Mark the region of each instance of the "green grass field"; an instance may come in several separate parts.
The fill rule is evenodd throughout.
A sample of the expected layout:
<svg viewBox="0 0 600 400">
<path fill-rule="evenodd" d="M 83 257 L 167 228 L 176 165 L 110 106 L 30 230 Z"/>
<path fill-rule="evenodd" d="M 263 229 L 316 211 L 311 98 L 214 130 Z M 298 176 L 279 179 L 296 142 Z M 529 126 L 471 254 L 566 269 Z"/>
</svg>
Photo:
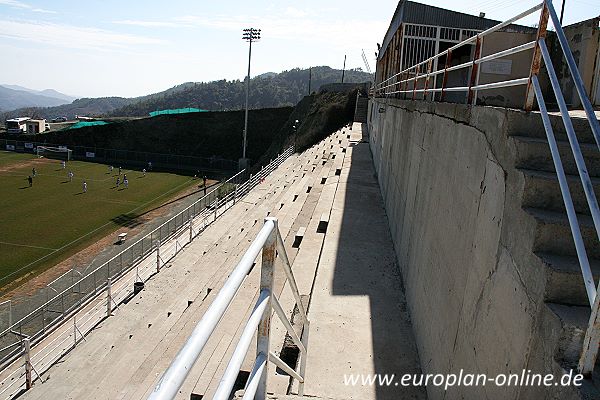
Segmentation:
<svg viewBox="0 0 600 400">
<path fill-rule="evenodd" d="M 64 170 L 59 160 L 41 159 L 31 155 L 6 152 L 0 152 L 0 287 L 7 286 L 19 278 L 33 271 L 41 271 L 65 259 L 119 227 L 119 221 L 128 220 L 158 205 L 194 184 L 190 177 L 164 173 L 147 173 L 145 178 L 140 171 L 122 171 L 128 176 L 129 186 L 126 190 L 123 185 L 116 187 L 117 168 L 110 174 L 106 165 L 75 161 L 68 162 Z M 31 188 L 26 178 L 32 174 L 33 166 L 37 171 Z M 67 174 L 70 169 L 75 175 L 70 183 Z M 83 179 L 87 181 L 87 193 L 83 193 Z"/>
</svg>

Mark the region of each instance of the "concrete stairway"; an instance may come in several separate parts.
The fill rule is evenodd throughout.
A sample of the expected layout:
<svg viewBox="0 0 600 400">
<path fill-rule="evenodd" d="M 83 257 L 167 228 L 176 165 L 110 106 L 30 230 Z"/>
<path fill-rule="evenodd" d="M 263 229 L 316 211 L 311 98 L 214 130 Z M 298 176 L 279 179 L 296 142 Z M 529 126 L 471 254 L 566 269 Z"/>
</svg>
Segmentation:
<svg viewBox="0 0 600 400">
<path fill-rule="evenodd" d="M 113 316 L 103 321 L 80 345 L 44 374 L 45 383 L 38 383 L 21 397 L 28 399 L 60 398 L 65 399 L 141 399 L 146 397 L 189 335 L 261 227 L 265 216 L 276 216 L 279 220 L 279 227 L 286 244 L 303 295 L 310 296 L 324 235 L 316 229 L 324 214 L 329 214 L 335 193 L 334 181 L 338 179 L 348 143 L 346 132 L 339 131 L 300 155 L 292 156 L 255 189 L 194 241 L 158 274 L 148 281 L 144 290 L 126 304 L 122 304 Z M 182 388 L 178 399 L 209 398 L 214 392 L 258 294 L 260 268 L 253 268 Z M 296 307 L 282 272 L 276 279 L 276 288 L 289 316 Z M 278 353 L 282 350 L 285 337 L 280 325 L 273 334 L 272 349 Z M 291 247 L 300 227 L 309 227 L 299 246 Z M 248 372 L 251 368 L 253 355 L 251 350 L 243 367 Z"/>
<path fill-rule="evenodd" d="M 560 372 L 576 369 L 590 314 L 590 308 L 566 213 L 544 130 L 535 130 L 517 132 L 511 139 L 516 151 L 516 167 L 522 175 L 524 184 L 522 202 L 523 209 L 534 219 L 533 250 L 545 272 L 546 279 L 544 293 L 545 305 L 539 326 L 545 341 L 544 350 L 554 355 L 554 365 L 546 365 L 548 371 Z M 600 242 L 596 234 L 571 150 L 562 126 L 554 126 L 557 141 L 586 248 L 596 282 L 600 277 Z M 588 171 L 592 179 L 596 196 L 600 196 L 600 154 L 585 119 L 573 118 Z M 600 394 L 591 380 L 586 380 L 580 394 L 584 398 L 600 398 Z"/>
<path fill-rule="evenodd" d="M 354 122 L 366 123 L 367 122 L 368 106 L 368 97 L 362 96 L 357 96 L 356 108 L 355 109 Z"/>
</svg>

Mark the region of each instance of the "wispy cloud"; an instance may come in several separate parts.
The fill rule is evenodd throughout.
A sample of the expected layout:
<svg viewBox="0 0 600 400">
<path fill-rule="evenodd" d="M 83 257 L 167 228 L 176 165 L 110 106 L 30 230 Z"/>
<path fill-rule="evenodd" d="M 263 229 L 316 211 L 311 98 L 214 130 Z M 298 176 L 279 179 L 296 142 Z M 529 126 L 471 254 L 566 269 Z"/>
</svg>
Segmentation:
<svg viewBox="0 0 600 400">
<path fill-rule="evenodd" d="M 40 8 L 37 8 L 25 3 L 15 0 L 0 0 L 0 5 L 3 5 L 15 8 L 27 10 L 34 12 L 43 13 L 56 14 L 57 12 L 56 11 L 48 10 Z"/>
<path fill-rule="evenodd" d="M 62 47 L 78 49 L 87 49 L 104 50 L 128 48 L 131 46 L 143 45 L 164 44 L 164 40 L 135 35 L 118 33 L 100 29 L 38 22 L 31 22 L 0 20 L 0 37 L 27 41 Z"/>
<path fill-rule="evenodd" d="M 123 20 L 113 21 L 114 24 L 149 27 L 188 28 L 199 27 L 233 31 L 239 31 L 244 28 L 251 26 L 262 29 L 263 35 L 265 39 L 271 38 L 289 40 L 321 41 L 332 45 L 359 48 L 373 45 L 371 38 L 367 38 L 364 32 L 378 32 L 385 33 L 385 28 L 380 21 L 372 21 L 365 19 L 339 19 L 333 20 L 322 17 L 314 12 L 296 7 L 289 6 L 282 8 L 271 8 L 269 12 L 262 15 L 233 15 L 229 14 L 213 15 L 187 15 L 159 21 L 153 20 Z"/>
<path fill-rule="evenodd" d="M 365 38 L 364 31 L 384 31 L 380 21 L 371 21 L 363 19 L 352 19 L 328 20 L 313 16 L 306 12 L 292 8 L 288 8 L 282 12 L 276 14 L 259 16 L 243 15 L 184 16 L 173 19 L 187 26 L 199 26 L 225 30 L 239 30 L 250 26 L 262 29 L 263 38 L 287 39 L 313 41 L 320 41 L 331 45 L 361 48 L 361 46 L 372 45 L 371 40 Z"/>
<path fill-rule="evenodd" d="M 112 21 L 113 25 L 114 24 L 145 27 L 181 27 L 180 23 L 173 22 L 157 21 L 131 20 L 119 20 L 117 21 Z"/>
</svg>

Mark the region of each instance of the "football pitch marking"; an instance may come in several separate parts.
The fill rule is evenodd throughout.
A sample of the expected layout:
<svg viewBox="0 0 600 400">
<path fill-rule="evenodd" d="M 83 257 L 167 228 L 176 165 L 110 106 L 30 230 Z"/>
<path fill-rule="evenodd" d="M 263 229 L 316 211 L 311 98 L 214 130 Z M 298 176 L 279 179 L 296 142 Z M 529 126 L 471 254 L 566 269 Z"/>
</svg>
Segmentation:
<svg viewBox="0 0 600 400">
<path fill-rule="evenodd" d="M 115 181 L 115 178 L 119 175 L 109 176 L 102 179 L 86 178 L 81 176 L 82 174 L 80 173 L 72 178 L 75 181 L 80 181 L 85 180 L 89 182 L 100 182 Z M 25 177 L 31 174 L 29 173 L 15 173 L 0 171 L 0 176 Z M 68 180 L 67 174 L 50 174 L 36 173 L 36 177 L 47 177 L 64 178 Z M 124 173 L 137 172 L 135 171 L 127 171 Z"/>
<path fill-rule="evenodd" d="M 13 243 L 8 242 L 0 241 L 0 244 L 8 245 L 13 246 L 24 247 L 40 249 L 55 251 L 59 249 L 46 247 L 39 246 L 29 245 Z"/>
</svg>

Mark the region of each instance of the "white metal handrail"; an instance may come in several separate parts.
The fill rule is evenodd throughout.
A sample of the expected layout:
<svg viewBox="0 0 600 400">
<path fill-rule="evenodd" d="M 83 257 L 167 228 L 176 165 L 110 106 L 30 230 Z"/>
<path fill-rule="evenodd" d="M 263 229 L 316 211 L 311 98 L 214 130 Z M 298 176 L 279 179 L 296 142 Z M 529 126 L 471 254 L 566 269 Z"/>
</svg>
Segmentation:
<svg viewBox="0 0 600 400">
<path fill-rule="evenodd" d="M 532 76 L 532 84 L 540 111 L 558 178 L 561 192 L 565 206 L 570 227 L 588 298 L 591 308 L 591 313 L 578 366 L 581 373 L 586 376 L 590 376 L 593 370 L 597 356 L 600 337 L 600 298 L 599 294 L 600 286 L 596 286 L 581 233 L 577 215 L 574 208 L 567 181 L 540 84 L 537 76 Z M 538 41 L 537 45 L 547 70 L 553 92 L 558 105 L 563 123 L 580 178 L 596 232 L 596 237 L 600 240 L 600 211 L 593 187 L 578 140 L 567 107 L 545 40 L 542 36 Z M 559 39 L 559 43 L 566 60 L 572 78 L 585 111 L 587 119 L 596 142 L 600 149 L 600 127 L 592 108 L 591 103 L 585 92 L 580 74 L 551 1 L 546 1 L 545 6 L 552 21 Z"/>
<path fill-rule="evenodd" d="M 54 327 L 46 326 L 46 335 L 54 331 L 66 322 L 72 321 L 76 331 L 66 329 L 34 354 L 29 353 L 36 343 L 40 342 L 43 336 L 34 337 L 22 336 L 19 341 L 7 347 L 20 346 L 11 362 L 5 364 L 3 370 L 20 362 L 22 358 L 29 361 L 21 362 L 20 367 L 27 367 L 28 362 L 33 370 L 35 365 L 39 366 L 38 373 L 43 374 L 54 363 L 60 359 L 65 352 L 71 349 L 104 318 L 110 315 L 114 308 L 133 293 L 133 288 L 131 284 L 123 285 L 116 293 L 111 293 L 111 278 L 97 289 L 92 297 L 81 303 L 77 309 L 71 311 L 60 320 Z M 291 146 L 256 174 L 251 176 L 242 184 L 235 184 L 230 192 L 221 196 L 217 196 L 214 204 L 215 210 L 206 208 L 189 220 L 189 225 L 184 226 L 172 233 L 169 237 L 175 237 L 175 244 L 156 243 L 156 265 L 146 262 L 144 271 L 136 271 L 135 281 L 145 281 L 160 270 L 160 266 L 164 264 L 174 257 L 212 222 L 235 204 L 237 200 L 243 197 L 254 187 L 259 184 L 294 152 Z M 27 375 L 22 368 L 16 368 L 0 382 L 0 398 L 11 398 L 23 388 L 28 389 L 39 376 Z M 77 311 L 87 305 L 103 292 L 107 293 L 107 304 L 99 303 L 81 320 L 75 321 L 74 316 Z M 221 185 L 205 195 L 201 200 L 215 194 L 222 188 L 228 189 L 226 185 Z M 201 220 L 201 228 L 195 233 L 192 224 L 194 220 Z M 136 268 L 153 253 L 149 253 L 145 258 L 128 269 Z M 15 374 L 25 376 L 25 380 L 15 379 Z M 65 348 L 64 343 L 72 339 L 72 345 Z M 31 343 L 31 347 L 22 345 L 26 339 Z M 169 258 L 162 259 L 160 251 L 167 254 Z M 79 281 L 72 284 L 67 290 L 77 286 Z M 182 238 L 182 242 L 177 246 L 177 238 Z M 189 239 L 185 239 L 188 235 L 186 231 L 190 227 Z M 176 247 L 175 253 L 169 250 Z M 117 278 L 125 275 L 124 271 Z M 182 212 L 170 220 L 177 218 Z M 231 183 L 231 179 L 225 183 Z M 215 219 L 211 218 L 214 213 Z M 113 278 L 112 283 L 117 280 Z"/>
<path fill-rule="evenodd" d="M 262 261 L 259 297 L 242 333 L 238 343 L 213 398 L 221 400 L 228 399 L 255 332 L 257 331 L 257 342 L 256 357 L 253 369 L 247 382 L 243 399 L 257 399 L 262 400 L 266 398 L 268 368 L 268 361 L 272 362 L 299 381 L 299 394 L 303 396 L 309 324 L 305 309 L 302 303 L 293 274 L 279 230 L 277 218 L 266 218 L 263 226 L 253 241 L 184 345 L 163 375 L 152 393 L 148 396 L 148 400 L 169 400 L 175 397 L 205 346 L 251 269 L 256 258 L 262 252 Z M 297 303 L 302 321 L 302 339 L 297 335 L 274 294 L 273 288 L 275 260 L 277 256 L 281 257 L 282 265 Z M 300 351 L 300 364 L 297 371 L 290 367 L 273 353 L 269 351 L 271 316 L 273 310 L 281 319 L 290 336 Z"/>
</svg>

